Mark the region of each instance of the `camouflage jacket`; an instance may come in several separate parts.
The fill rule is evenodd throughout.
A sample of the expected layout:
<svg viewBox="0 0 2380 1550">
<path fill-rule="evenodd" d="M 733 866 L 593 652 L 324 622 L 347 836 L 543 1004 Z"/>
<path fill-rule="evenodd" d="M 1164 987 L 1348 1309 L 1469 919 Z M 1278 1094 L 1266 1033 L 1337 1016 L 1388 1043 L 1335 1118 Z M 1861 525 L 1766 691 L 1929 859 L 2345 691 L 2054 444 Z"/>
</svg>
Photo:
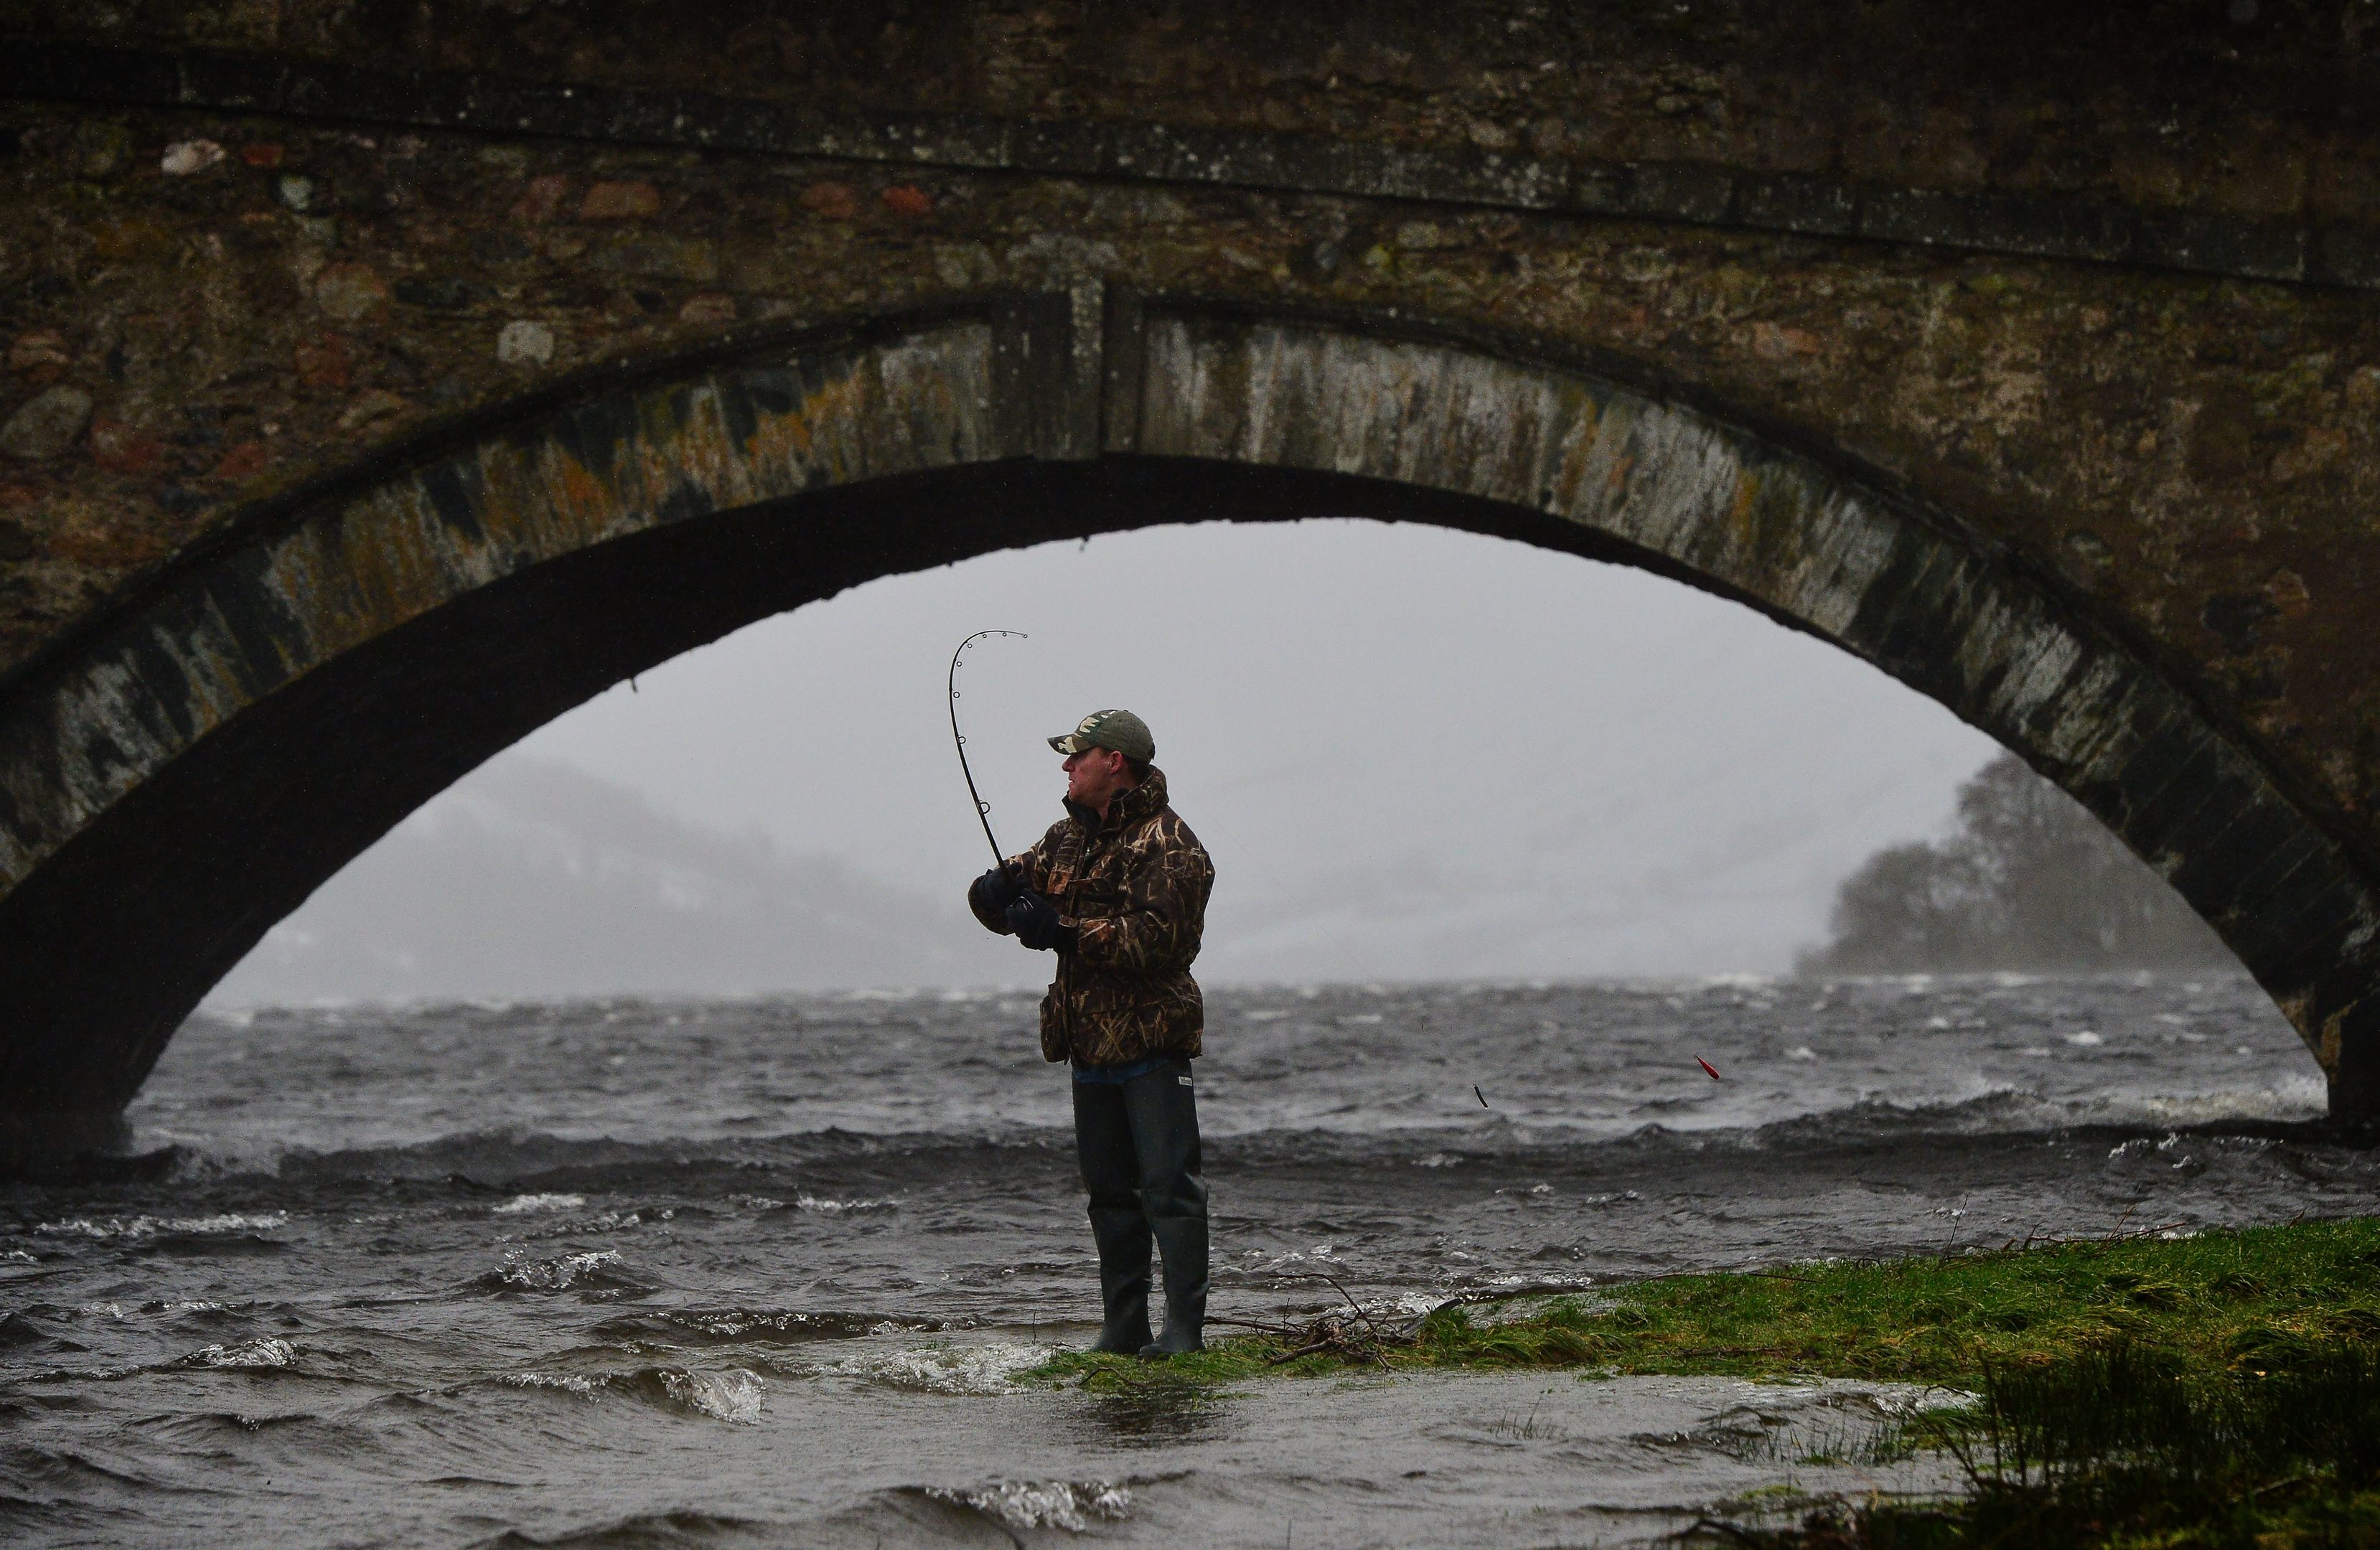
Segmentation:
<svg viewBox="0 0 2380 1550">
<path fill-rule="evenodd" d="M 1062 919 L 1077 927 L 1075 946 L 1059 956 L 1057 974 L 1041 1005 L 1041 1045 L 1045 1059 L 1110 1066 L 1160 1054 L 1195 1057 L 1200 1052 L 1204 1004 L 1189 968 L 1199 950 L 1204 914 L 1214 877 L 1211 860 L 1191 830 L 1168 805 L 1165 776 L 1153 768 L 1141 784 L 1111 800 L 1106 818 L 1075 805 L 1031 848 L 1008 861 L 1010 875 L 1053 901 Z M 994 931 L 1008 931 L 1004 918 L 976 910 L 979 921 Z"/>
</svg>

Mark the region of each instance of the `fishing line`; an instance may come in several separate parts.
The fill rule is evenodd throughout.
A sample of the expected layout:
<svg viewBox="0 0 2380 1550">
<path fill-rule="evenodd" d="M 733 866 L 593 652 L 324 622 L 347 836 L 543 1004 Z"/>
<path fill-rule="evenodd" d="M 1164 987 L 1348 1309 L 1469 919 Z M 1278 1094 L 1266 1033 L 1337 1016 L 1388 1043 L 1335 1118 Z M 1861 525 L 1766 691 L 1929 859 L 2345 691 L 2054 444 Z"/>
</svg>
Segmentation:
<svg viewBox="0 0 2380 1550">
<path fill-rule="evenodd" d="M 952 732 L 965 780 L 978 817 L 994 857 L 996 868 L 1006 872 L 1005 856 L 998 843 L 989 821 L 989 805 L 979 795 L 965 752 L 966 740 L 960 729 L 957 706 L 962 694 L 956 683 L 963 655 L 976 641 L 990 636 L 1011 636 L 1016 638 L 1030 638 L 1023 632 L 989 628 L 971 635 L 960 643 L 953 655 L 946 682 Z"/>
</svg>

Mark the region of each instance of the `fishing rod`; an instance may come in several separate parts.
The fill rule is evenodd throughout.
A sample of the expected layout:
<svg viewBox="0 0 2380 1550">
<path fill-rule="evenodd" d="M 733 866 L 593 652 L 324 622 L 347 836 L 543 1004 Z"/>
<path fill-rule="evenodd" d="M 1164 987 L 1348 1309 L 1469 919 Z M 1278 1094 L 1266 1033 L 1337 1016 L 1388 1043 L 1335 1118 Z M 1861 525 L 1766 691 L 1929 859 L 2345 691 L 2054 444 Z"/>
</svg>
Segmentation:
<svg viewBox="0 0 2380 1550">
<path fill-rule="evenodd" d="M 989 823 L 989 805 L 979 795 L 965 753 L 966 739 L 960 731 L 957 709 L 960 692 L 955 682 L 964 653 L 975 642 L 988 636 L 1011 636 L 1016 638 L 1028 638 L 1026 633 L 1001 629 L 988 629 L 972 634 L 959 644 L 952 657 L 947 682 L 951 727 L 964 776 L 978 818 L 995 859 L 995 866 L 1004 873 L 1006 869 L 1005 858 Z"/>
</svg>

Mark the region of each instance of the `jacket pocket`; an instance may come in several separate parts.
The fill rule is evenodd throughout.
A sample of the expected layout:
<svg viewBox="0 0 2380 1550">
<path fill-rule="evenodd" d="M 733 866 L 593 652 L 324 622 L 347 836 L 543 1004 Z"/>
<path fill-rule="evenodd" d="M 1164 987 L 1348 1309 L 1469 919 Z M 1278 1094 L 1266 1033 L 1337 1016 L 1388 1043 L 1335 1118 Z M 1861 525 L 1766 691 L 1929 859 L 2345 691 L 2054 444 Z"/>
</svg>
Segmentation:
<svg viewBox="0 0 2380 1550">
<path fill-rule="evenodd" d="M 1046 992 L 1040 1004 L 1039 1027 L 1041 1051 L 1046 1061 L 1057 1062 L 1068 1060 L 1069 1054 L 1063 1029 L 1063 1011 L 1058 987 L 1054 983 Z"/>
</svg>

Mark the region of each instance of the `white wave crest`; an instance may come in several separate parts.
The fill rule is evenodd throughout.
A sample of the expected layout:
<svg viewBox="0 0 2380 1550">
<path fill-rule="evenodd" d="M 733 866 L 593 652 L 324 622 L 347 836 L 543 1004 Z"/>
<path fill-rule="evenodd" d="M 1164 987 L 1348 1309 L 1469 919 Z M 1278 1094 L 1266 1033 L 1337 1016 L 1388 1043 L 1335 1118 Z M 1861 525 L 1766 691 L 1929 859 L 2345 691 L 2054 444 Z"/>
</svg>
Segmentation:
<svg viewBox="0 0 2380 1550">
<path fill-rule="evenodd" d="M 573 1193 L 546 1193 L 518 1194 L 493 1207 L 493 1214 L 509 1215 L 574 1209 L 584 1206 L 586 1203 L 585 1196 Z"/>
<path fill-rule="evenodd" d="M 1089 1530 L 1094 1520 L 1118 1522 L 1130 1516 L 1134 1500 L 1127 1487 L 1105 1482 L 1070 1482 L 994 1481 L 976 1489 L 927 1488 L 926 1496 L 975 1510 L 1014 1530 L 1058 1528 L 1079 1533 Z"/>
<path fill-rule="evenodd" d="M 2151 1096 L 2133 1099 L 2140 1116 L 2153 1122 L 2201 1124 L 2237 1120 L 2302 1120 L 2319 1118 L 2327 1108 L 2327 1092 L 2319 1074 L 2300 1074 L 2267 1086 L 2216 1091 L 2180 1096 Z"/>
<path fill-rule="evenodd" d="M 509 1387 L 565 1392 L 592 1401 L 610 1392 L 659 1399 L 672 1409 L 739 1424 L 757 1424 L 762 1413 L 766 1385 L 759 1374 L 741 1367 L 706 1374 L 673 1365 L 625 1373 L 588 1374 L 529 1371 L 503 1374 L 496 1380 Z"/>
<path fill-rule="evenodd" d="M 980 1345 L 920 1347 L 854 1356 L 820 1370 L 825 1373 L 856 1377 L 901 1388 L 952 1395 L 997 1396 L 1022 1392 L 1024 1387 L 1014 1380 L 1016 1374 L 1042 1364 L 1056 1353 L 1055 1346 L 1016 1343 L 989 1343 Z"/>
<path fill-rule="evenodd" d="M 595 1399 L 607 1381 L 603 1378 L 579 1374 L 528 1372 L 504 1374 L 497 1381 L 515 1387 L 561 1390 L 589 1399 Z"/>
<path fill-rule="evenodd" d="M 732 1368 L 717 1373 L 698 1373 L 677 1368 L 662 1368 L 659 1374 L 666 1395 L 673 1404 L 735 1424 L 756 1424 L 761 1417 L 765 1386 L 759 1375 L 743 1368 Z"/>
<path fill-rule="evenodd" d="M 266 1337 L 230 1346 L 212 1344 L 193 1352 L 185 1360 L 187 1364 L 210 1368 L 256 1370 L 285 1368 L 293 1364 L 297 1354 L 294 1347 L 287 1341 L 278 1338 Z"/>
<path fill-rule="evenodd" d="M 260 1213 L 228 1213 L 195 1217 L 156 1217 L 141 1216 L 126 1218 L 72 1218 L 39 1224 L 34 1229 L 37 1234 L 106 1239 L 122 1238 L 141 1239 L 163 1233 L 191 1234 L 223 1234 L 268 1230 L 287 1225 L 290 1218 L 286 1211 Z"/>
<path fill-rule="evenodd" d="M 497 1271 L 501 1282 L 537 1290 L 564 1290 L 591 1274 L 622 1262 L 619 1252 L 607 1250 L 575 1253 L 544 1260 L 513 1259 Z"/>
<path fill-rule="evenodd" d="M 892 1198 L 885 1197 L 842 1200 L 818 1197 L 802 1193 L 793 1203 L 796 1209 L 808 1213 L 829 1216 L 888 1209 L 896 1204 Z"/>
</svg>

